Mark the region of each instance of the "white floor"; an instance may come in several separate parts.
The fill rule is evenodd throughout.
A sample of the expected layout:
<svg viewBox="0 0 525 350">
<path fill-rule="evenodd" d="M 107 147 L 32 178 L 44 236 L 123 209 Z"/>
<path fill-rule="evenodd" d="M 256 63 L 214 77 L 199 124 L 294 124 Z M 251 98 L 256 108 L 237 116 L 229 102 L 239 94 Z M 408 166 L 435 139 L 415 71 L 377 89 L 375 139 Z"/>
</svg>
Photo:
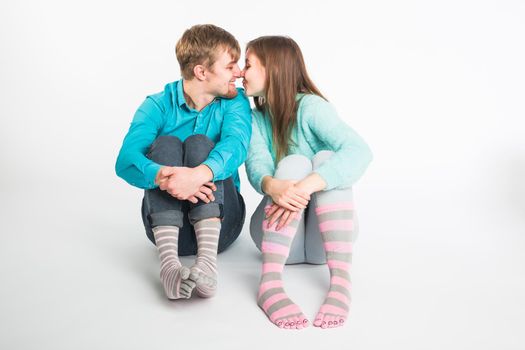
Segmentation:
<svg viewBox="0 0 525 350">
<path fill-rule="evenodd" d="M 187 349 L 279 349 L 525 350 L 525 85 L 525 47 L 523 43 L 525 8 L 522 1 L 344 1 L 300 2 L 269 0 L 263 2 L 229 1 L 219 5 L 217 1 L 41 1 L 2 1 L 0 14 L 0 350 Z M 255 301 L 260 268 L 260 256 L 250 240 L 247 224 L 239 240 L 220 257 L 219 294 L 211 300 L 168 301 L 163 295 L 158 276 L 159 263 L 154 246 L 145 238 L 139 213 L 141 194 L 114 175 L 114 162 L 134 112 L 147 95 L 161 91 L 164 84 L 180 78 L 174 51 L 176 41 L 188 27 L 200 23 L 214 23 L 236 35 L 243 52 L 247 42 L 262 35 L 289 35 L 301 45 L 311 78 L 342 116 L 371 146 L 375 160 L 354 189 L 361 231 L 354 249 L 352 306 L 349 320 L 343 328 L 323 330 L 312 327 L 301 331 L 280 330 L 269 322 Z M 314 317 L 328 287 L 328 273 L 325 266 L 290 266 L 284 271 L 287 291 L 309 317 Z M 241 172 L 242 191 L 251 214 L 259 200 Z"/>
<path fill-rule="evenodd" d="M 295 347 L 311 348 L 343 345 L 350 349 L 523 349 L 525 338 L 522 332 L 525 323 L 523 238 L 516 225 L 495 224 L 502 218 L 483 219 L 484 212 L 473 213 L 461 208 L 461 201 L 455 203 L 447 221 L 434 211 L 432 215 L 410 201 L 411 196 L 400 200 L 394 208 L 389 201 L 371 202 L 357 193 L 360 203 L 361 233 L 355 248 L 353 274 L 353 302 L 350 319 L 344 328 L 325 330 L 312 327 L 301 331 L 281 330 L 271 324 L 254 303 L 260 267 L 259 254 L 250 239 L 246 224 L 240 239 L 220 257 L 220 284 L 217 297 L 206 300 L 197 298 L 187 301 L 169 301 L 164 297 L 158 278 L 158 262 L 155 248 L 147 240 L 142 230 L 138 210 L 139 192 L 121 185 L 109 184 L 116 187 L 115 195 L 108 195 L 97 207 L 92 199 L 97 194 L 82 192 L 86 201 L 70 199 L 64 191 L 34 192 L 34 202 L 16 195 L 16 189 L 6 190 L 6 224 L 0 253 L 0 268 L 2 279 L 0 294 L 0 349 L 147 349 L 179 348 L 184 345 L 194 348 L 215 347 L 237 349 L 249 347 L 255 349 Z M 314 317 L 326 291 L 328 280 L 327 267 L 302 265 L 286 267 L 285 282 L 289 293 L 308 316 Z M 251 212 L 258 198 L 248 190 L 247 203 Z M 411 219 L 397 215 L 403 210 L 416 212 Z"/>
</svg>

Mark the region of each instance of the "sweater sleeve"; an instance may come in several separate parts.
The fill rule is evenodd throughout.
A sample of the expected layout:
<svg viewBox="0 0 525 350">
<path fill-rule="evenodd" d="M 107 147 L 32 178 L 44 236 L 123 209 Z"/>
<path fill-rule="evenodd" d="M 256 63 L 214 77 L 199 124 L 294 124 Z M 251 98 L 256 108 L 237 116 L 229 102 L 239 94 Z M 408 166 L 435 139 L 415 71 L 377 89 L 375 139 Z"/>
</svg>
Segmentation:
<svg viewBox="0 0 525 350">
<path fill-rule="evenodd" d="M 259 193 L 264 195 L 262 188 L 262 179 L 266 176 L 273 176 L 275 171 L 275 164 L 270 149 L 271 146 L 263 136 L 264 123 L 261 118 L 264 118 L 260 112 L 254 110 L 252 121 L 252 136 L 245 165 L 248 178 L 253 188 Z"/>
<path fill-rule="evenodd" d="M 334 152 L 333 156 L 322 164 L 319 168 L 315 169 L 314 172 L 319 174 L 327 184 L 326 190 L 350 187 L 362 176 L 372 159 L 372 154 L 370 149 L 363 139 L 349 126 L 342 120 L 341 120 L 332 104 L 321 98 L 316 98 L 304 106 L 304 117 L 312 134 L 330 150 Z"/>
</svg>

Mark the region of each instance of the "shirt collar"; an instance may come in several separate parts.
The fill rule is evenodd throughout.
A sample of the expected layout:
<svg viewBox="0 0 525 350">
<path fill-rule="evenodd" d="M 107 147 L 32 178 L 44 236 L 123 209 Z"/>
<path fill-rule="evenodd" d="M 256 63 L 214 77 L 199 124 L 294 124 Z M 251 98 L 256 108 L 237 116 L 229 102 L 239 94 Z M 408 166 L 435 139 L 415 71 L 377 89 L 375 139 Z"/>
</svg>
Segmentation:
<svg viewBox="0 0 525 350">
<path fill-rule="evenodd" d="M 180 79 L 177 85 L 177 103 L 179 107 L 183 107 L 181 106 L 185 104 L 188 109 L 191 109 L 187 103 L 184 96 L 183 84 L 184 80 Z M 221 100 L 223 98 L 220 96 L 216 96 L 212 102 L 209 104 L 215 103 Z"/>
<path fill-rule="evenodd" d="M 177 85 L 177 103 L 179 107 L 182 107 L 182 105 L 186 105 L 188 107 L 186 103 L 186 101 L 184 97 L 183 84 L 183 79 L 180 79 Z"/>
</svg>

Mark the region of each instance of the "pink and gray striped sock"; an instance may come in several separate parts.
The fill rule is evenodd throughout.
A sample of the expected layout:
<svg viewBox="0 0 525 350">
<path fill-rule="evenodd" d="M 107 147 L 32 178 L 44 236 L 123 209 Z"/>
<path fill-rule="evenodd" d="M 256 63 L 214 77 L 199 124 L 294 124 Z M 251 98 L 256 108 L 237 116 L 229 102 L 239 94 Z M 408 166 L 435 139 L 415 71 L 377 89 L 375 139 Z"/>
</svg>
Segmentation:
<svg viewBox="0 0 525 350">
<path fill-rule="evenodd" d="M 156 245 L 159 252 L 159 257 L 161 261 L 160 278 L 167 296 L 170 299 L 190 298 L 192 291 L 196 283 L 188 279 L 190 273 L 189 269 L 180 263 L 178 255 L 178 240 L 179 228 L 175 226 L 157 226 L 152 229 L 154 234 Z"/>
<path fill-rule="evenodd" d="M 314 321 L 314 326 L 325 328 L 331 328 L 343 325 L 347 318 L 351 300 L 350 292 L 351 288 L 350 271 L 352 255 L 352 243 L 351 243 L 353 228 L 353 207 L 352 202 L 324 203 L 322 196 L 318 196 L 317 201 L 316 212 L 327 258 L 327 263 L 330 273 L 330 286 L 327 296 Z"/>
<path fill-rule="evenodd" d="M 287 227 L 276 230 L 277 223 L 275 223 L 269 228 L 267 228 L 268 220 L 263 220 L 263 231 L 264 231 L 261 248 L 263 255 L 262 275 L 259 288 L 258 297 L 258 304 L 272 322 L 281 328 L 290 329 L 300 329 L 308 326 L 308 320 L 300 309 L 287 295 L 283 287 L 282 274 L 283 269 L 289 254 L 290 247 L 297 230 L 297 227 L 302 216 L 302 210 Z"/>
</svg>

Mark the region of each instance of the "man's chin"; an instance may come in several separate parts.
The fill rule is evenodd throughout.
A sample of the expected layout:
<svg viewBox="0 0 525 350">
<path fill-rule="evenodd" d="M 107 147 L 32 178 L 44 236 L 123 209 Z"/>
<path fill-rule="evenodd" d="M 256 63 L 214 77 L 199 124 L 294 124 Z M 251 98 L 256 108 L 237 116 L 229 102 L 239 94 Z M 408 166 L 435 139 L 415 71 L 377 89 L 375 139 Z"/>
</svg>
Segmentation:
<svg viewBox="0 0 525 350">
<path fill-rule="evenodd" d="M 223 95 L 222 96 L 222 97 L 230 99 L 236 97 L 238 94 L 238 92 L 236 88 L 232 88 L 234 89 L 229 89 L 227 93 Z"/>
</svg>

